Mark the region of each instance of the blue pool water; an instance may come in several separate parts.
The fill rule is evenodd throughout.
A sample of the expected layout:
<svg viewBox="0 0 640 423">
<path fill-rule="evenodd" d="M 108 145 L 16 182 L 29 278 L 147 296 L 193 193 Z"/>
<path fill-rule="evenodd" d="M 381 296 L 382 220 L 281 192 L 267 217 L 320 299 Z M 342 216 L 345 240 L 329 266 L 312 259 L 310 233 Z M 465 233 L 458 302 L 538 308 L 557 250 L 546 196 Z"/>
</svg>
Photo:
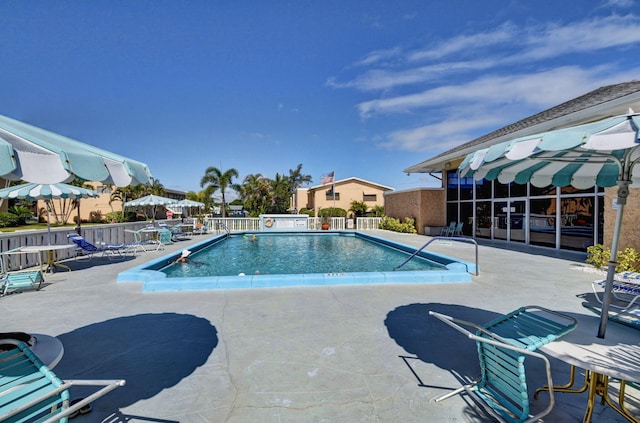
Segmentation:
<svg viewBox="0 0 640 423">
<path fill-rule="evenodd" d="M 143 291 L 167 291 L 323 285 L 403 283 L 471 282 L 470 272 L 476 272 L 475 265 L 439 255 L 422 252 L 397 271 L 392 270 L 415 252 L 415 248 L 359 232 L 346 231 L 322 232 L 309 231 L 272 234 L 258 233 L 255 242 L 248 239 L 252 234 L 235 234 L 228 239 L 224 234 L 187 247 L 192 251 L 191 263 L 167 265 L 180 255 L 180 250 L 168 255 L 120 273 L 117 282 L 143 282 Z"/>
<path fill-rule="evenodd" d="M 201 249 L 190 256 L 191 263 L 187 264 L 179 263 L 170 265 L 160 270 L 170 277 L 197 277 L 251 275 L 296 274 L 391 271 L 407 259 L 408 253 L 355 236 L 345 236 L 338 233 L 309 235 L 271 234 L 258 234 L 253 241 L 251 236 L 233 236 Z M 402 267 L 400 271 L 435 270 L 446 270 L 444 265 L 422 257 L 416 257 Z"/>
</svg>

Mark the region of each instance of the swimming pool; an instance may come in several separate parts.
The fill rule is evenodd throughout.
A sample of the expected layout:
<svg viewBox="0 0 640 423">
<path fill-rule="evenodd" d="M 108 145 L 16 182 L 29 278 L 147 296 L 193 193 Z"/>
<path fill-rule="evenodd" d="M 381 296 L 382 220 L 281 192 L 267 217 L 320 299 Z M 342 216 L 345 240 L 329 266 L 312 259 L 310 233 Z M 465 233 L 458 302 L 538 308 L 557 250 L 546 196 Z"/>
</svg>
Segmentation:
<svg viewBox="0 0 640 423">
<path fill-rule="evenodd" d="M 228 238 L 224 234 L 188 247 L 192 252 L 192 263 L 167 265 L 180 255 L 179 251 L 120 273 L 117 278 L 118 282 L 143 282 L 143 291 L 207 290 L 216 289 L 353 284 L 469 282 L 471 278 L 469 273 L 475 271 L 475 265 L 432 253 L 422 252 L 397 271 L 392 270 L 414 252 L 415 248 L 359 232 L 347 231 L 306 231 L 271 234 L 258 233 L 255 242 L 249 239 L 253 233 L 235 234 Z"/>
</svg>

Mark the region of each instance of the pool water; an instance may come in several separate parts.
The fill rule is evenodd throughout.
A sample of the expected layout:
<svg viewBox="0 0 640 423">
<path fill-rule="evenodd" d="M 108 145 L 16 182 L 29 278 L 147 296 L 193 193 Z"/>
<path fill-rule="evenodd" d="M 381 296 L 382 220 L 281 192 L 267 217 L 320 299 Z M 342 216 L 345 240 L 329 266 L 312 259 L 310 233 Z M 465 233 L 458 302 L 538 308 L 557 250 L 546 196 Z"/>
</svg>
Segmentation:
<svg viewBox="0 0 640 423">
<path fill-rule="evenodd" d="M 300 232 L 258 233 L 255 241 L 248 240 L 254 233 L 237 233 L 228 238 L 225 233 L 194 244 L 184 244 L 192 252 L 190 264 L 172 264 L 181 254 L 181 249 L 118 273 L 117 282 L 141 282 L 143 291 L 174 291 L 292 287 L 306 286 L 445 283 L 460 282 L 471 282 L 470 272 L 477 272 L 475 264 L 424 251 L 414 257 L 398 271 L 393 270 L 415 252 L 415 248 L 362 232 L 344 231 L 304 231 Z"/>
<path fill-rule="evenodd" d="M 318 235 L 296 235 L 265 234 L 256 236 L 254 241 L 251 235 L 233 236 L 193 253 L 189 264 L 177 263 L 160 270 L 170 277 L 188 277 L 254 275 L 326 273 L 391 271 L 409 257 L 408 253 L 360 238 L 336 234 Z M 419 257 L 415 257 L 399 269 L 403 271 L 430 270 L 446 270 L 444 265 Z"/>
</svg>

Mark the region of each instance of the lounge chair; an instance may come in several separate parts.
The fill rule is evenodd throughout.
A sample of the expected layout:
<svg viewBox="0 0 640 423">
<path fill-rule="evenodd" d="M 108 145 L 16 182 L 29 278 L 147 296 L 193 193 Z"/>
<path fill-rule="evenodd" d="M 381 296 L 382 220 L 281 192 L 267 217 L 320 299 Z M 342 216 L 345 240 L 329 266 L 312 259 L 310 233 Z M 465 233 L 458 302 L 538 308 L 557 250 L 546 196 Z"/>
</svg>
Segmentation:
<svg viewBox="0 0 640 423">
<path fill-rule="evenodd" d="M 640 273 L 634 272 L 623 272 L 615 274 L 612 287 L 612 294 L 615 299 L 623 303 L 623 305 L 618 305 L 613 303 L 609 306 L 621 309 L 623 311 L 629 310 L 639 303 L 640 295 Z M 605 287 L 606 279 L 604 280 L 597 280 L 592 283 L 593 292 L 594 292 L 596 300 L 600 303 L 602 303 L 602 299 L 603 291 Z"/>
<path fill-rule="evenodd" d="M 481 379 L 454 390 L 437 398 L 436 401 L 441 401 L 461 393 L 466 392 L 481 404 L 487 412 L 500 422 L 518 423 L 533 422 L 548 414 L 554 406 L 553 382 L 549 360 L 543 355 L 533 350 L 554 340 L 575 328 L 576 322 L 573 318 L 536 306 L 527 306 L 514 311 L 482 326 L 431 311 L 430 314 L 468 337 L 476 341 L 481 371 Z M 524 362 L 526 357 L 532 357 L 540 360 L 544 363 L 549 391 L 549 403 L 543 410 L 534 415 L 530 415 L 530 403 Z M 468 331 L 465 327 L 471 328 L 474 332 Z"/>
<path fill-rule="evenodd" d="M 453 222 L 450 222 L 449 226 L 442 227 L 440 236 L 452 236 L 452 235 L 455 230 L 456 226 L 456 222 L 452 221 Z"/>
<path fill-rule="evenodd" d="M 0 421 L 15 422 L 40 422 L 44 423 L 57 422 L 66 423 L 68 416 L 76 413 L 98 398 L 119 387 L 125 385 L 125 380 L 75 380 L 63 381 L 59 378 L 47 367 L 42 362 L 25 343 L 11 339 L 4 339 L 2 344 L 14 344 L 18 348 L 0 353 Z M 102 388 L 78 402 L 71 404 L 70 399 L 69 388 L 76 385 L 91 386 L 101 386 Z"/>
<path fill-rule="evenodd" d="M 76 244 L 76 259 L 81 260 L 86 259 L 87 262 L 92 259 L 95 254 L 102 253 L 103 257 L 107 257 L 111 260 L 120 259 L 124 259 L 127 253 L 131 251 L 131 245 L 125 244 L 113 244 L 101 243 L 101 248 L 89 242 L 81 236 L 77 234 L 68 234 L 67 236 L 69 240 Z"/>
<path fill-rule="evenodd" d="M 37 270 L 27 270 L 8 272 L 0 277 L 0 297 L 14 292 L 21 292 L 27 290 L 39 290 L 44 282 L 43 272 L 39 269 Z"/>
</svg>

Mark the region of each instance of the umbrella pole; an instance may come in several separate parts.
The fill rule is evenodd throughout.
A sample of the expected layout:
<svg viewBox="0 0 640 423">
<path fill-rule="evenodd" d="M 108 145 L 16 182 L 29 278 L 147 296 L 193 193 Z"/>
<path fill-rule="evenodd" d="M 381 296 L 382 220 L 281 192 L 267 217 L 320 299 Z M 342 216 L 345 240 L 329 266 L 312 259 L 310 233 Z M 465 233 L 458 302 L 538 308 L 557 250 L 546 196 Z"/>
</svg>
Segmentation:
<svg viewBox="0 0 640 423">
<path fill-rule="evenodd" d="M 48 245 L 51 245 L 51 238 L 50 219 L 50 200 L 45 200 L 47 215 L 47 221 L 48 241 Z"/>
<path fill-rule="evenodd" d="M 617 211 L 613 234 L 610 259 L 608 265 L 607 275 L 601 313 L 601 317 L 597 337 L 604 338 L 608 319 L 609 310 L 612 294 L 613 281 L 615 274 L 617 264 L 616 260 L 618 251 L 619 237 L 624 209 L 629 192 L 629 187 L 630 181 L 618 181 Z"/>
</svg>

